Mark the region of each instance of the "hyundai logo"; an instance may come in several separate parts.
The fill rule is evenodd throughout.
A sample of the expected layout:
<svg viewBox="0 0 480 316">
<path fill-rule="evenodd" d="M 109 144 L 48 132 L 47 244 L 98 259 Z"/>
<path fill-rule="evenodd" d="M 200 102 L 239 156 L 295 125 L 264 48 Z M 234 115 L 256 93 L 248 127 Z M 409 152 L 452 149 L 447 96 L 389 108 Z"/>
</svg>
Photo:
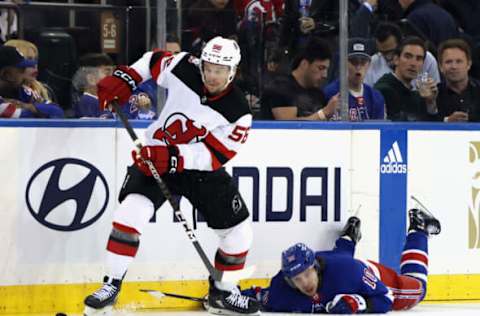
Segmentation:
<svg viewBox="0 0 480 316">
<path fill-rule="evenodd" d="M 92 224 L 100 218 L 107 206 L 109 198 L 108 186 L 104 176 L 96 167 L 85 161 L 72 158 L 64 158 L 48 162 L 35 171 L 28 183 L 26 190 L 26 203 L 31 214 L 38 222 L 52 229 L 62 231 L 73 231 L 82 229 Z"/>
</svg>

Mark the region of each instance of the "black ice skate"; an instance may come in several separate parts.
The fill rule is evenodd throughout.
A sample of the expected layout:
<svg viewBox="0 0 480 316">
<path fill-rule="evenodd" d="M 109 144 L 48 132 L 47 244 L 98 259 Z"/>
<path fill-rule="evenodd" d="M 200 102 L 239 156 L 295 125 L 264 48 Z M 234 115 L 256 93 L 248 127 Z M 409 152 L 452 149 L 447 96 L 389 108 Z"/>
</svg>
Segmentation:
<svg viewBox="0 0 480 316">
<path fill-rule="evenodd" d="M 93 315 L 100 315 L 107 314 L 115 303 L 119 294 L 121 286 L 121 280 L 115 279 L 105 276 L 104 278 L 104 282 L 101 288 L 100 288 L 92 294 L 86 297 L 84 301 L 85 307 L 84 315 L 88 316 Z"/>
<path fill-rule="evenodd" d="M 203 305 L 210 314 L 225 315 L 259 315 L 260 305 L 258 301 L 250 297 L 242 295 L 238 289 L 230 292 L 221 290 L 216 288 L 212 279 L 209 279 L 210 286 L 208 296 L 208 303 Z"/>
<path fill-rule="evenodd" d="M 350 237 L 351 240 L 356 244 L 359 242 L 362 236 L 360 229 L 361 225 L 361 222 L 359 218 L 355 216 L 351 216 L 347 221 L 347 222 L 344 227 L 341 234 L 341 237 L 346 236 Z"/>
<path fill-rule="evenodd" d="M 438 235 L 441 231 L 441 226 L 439 221 L 427 210 L 413 208 L 408 211 L 409 217 L 409 226 L 408 231 L 421 231 L 429 235 Z"/>
</svg>

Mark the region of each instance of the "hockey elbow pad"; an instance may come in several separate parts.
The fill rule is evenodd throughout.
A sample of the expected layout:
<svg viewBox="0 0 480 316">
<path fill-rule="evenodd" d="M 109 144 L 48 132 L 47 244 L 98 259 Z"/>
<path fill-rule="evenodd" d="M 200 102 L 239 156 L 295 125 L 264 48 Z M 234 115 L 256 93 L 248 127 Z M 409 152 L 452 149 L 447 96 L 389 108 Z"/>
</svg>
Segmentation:
<svg viewBox="0 0 480 316">
<path fill-rule="evenodd" d="M 327 313 L 334 314 L 354 314 L 363 312 L 367 310 L 367 305 L 365 300 L 362 296 L 355 294 L 337 294 L 331 301 L 327 303 L 326 308 Z"/>
<path fill-rule="evenodd" d="M 113 74 L 104 78 L 98 82 L 97 86 L 98 90 L 97 94 L 99 99 L 100 109 L 103 110 L 114 100 L 118 99 L 119 104 L 123 104 L 127 102 L 132 93 L 137 87 L 138 84 L 142 81 L 142 77 L 132 68 L 125 66 L 120 66 L 114 70 Z"/>
</svg>

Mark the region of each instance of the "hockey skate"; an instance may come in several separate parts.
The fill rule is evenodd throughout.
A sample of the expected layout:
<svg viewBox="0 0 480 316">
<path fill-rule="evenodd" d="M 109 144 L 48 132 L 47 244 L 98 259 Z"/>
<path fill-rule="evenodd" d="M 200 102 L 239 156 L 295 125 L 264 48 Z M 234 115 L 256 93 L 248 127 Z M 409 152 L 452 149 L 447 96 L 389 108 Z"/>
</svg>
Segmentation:
<svg viewBox="0 0 480 316">
<path fill-rule="evenodd" d="M 84 301 L 85 307 L 84 312 L 84 316 L 103 315 L 108 315 L 110 314 L 119 294 L 121 286 L 121 280 L 109 278 L 108 276 L 104 276 L 104 282 L 101 288 L 100 288 L 92 294 L 86 297 Z"/>
<path fill-rule="evenodd" d="M 359 242 L 362 236 L 360 229 L 361 225 L 361 222 L 359 218 L 355 216 L 351 216 L 347 221 L 347 222 L 344 227 L 341 234 L 341 237 L 346 236 L 347 236 L 356 244 Z"/>
<path fill-rule="evenodd" d="M 256 300 L 250 297 L 242 295 L 238 289 L 230 292 L 221 290 L 216 288 L 213 279 L 209 278 L 209 282 L 210 286 L 208 296 L 208 301 L 204 305 L 208 312 L 212 314 L 223 315 L 260 315 L 260 303 Z"/>
<path fill-rule="evenodd" d="M 440 223 L 428 210 L 424 209 L 417 208 L 413 208 L 408 211 L 409 217 L 409 226 L 408 231 L 421 231 L 425 233 L 429 236 L 432 235 L 438 235 L 441 231 L 441 227 Z"/>
</svg>

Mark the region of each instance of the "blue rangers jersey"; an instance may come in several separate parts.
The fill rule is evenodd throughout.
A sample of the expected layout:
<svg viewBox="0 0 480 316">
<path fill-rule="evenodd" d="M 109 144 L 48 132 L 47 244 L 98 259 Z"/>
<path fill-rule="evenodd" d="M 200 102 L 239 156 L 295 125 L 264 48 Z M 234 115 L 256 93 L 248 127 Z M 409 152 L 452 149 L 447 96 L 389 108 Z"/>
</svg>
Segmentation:
<svg viewBox="0 0 480 316">
<path fill-rule="evenodd" d="M 326 305 L 338 294 L 359 294 L 367 301 L 367 313 L 384 313 L 392 310 L 393 297 L 392 293 L 383 282 L 378 279 L 366 263 L 353 258 L 354 248 L 354 243 L 342 238 L 338 238 L 334 249 L 330 251 L 320 251 L 315 253 L 316 259 L 319 265 L 319 287 L 315 296 L 311 298 L 288 284 L 282 271 L 276 274 L 272 279 L 268 288 L 255 291 L 254 289 L 243 291 L 246 295 L 259 297 L 265 311 L 278 312 L 319 313 L 326 313 Z"/>
<path fill-rule="evenodd" d="M 349 108 L 348 113 L 350 121 L 379 120 L 385 119 L 385 101 L 382 94 L 379 91 L 368 85 L 364 84 L 363 83 L 361 95 L 354 96 L 350 90 L 349 95 Z M 324 88 L 325 96 L 328 102 L 333 96 L 339 92 L 340 88 L 339 80 L 335 80 Z"/>
</svg>

